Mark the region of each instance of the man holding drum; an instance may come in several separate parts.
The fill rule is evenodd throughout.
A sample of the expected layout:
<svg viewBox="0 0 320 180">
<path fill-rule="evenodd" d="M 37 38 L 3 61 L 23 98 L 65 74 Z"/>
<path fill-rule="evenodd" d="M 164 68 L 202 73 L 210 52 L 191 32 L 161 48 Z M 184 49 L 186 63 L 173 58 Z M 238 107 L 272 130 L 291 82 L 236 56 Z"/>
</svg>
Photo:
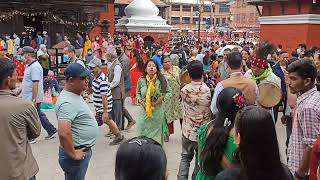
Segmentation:
<svg viewBox="0 0 320 180">
<path fill-rule="evenodd" d="M 229 78 L 218 83 L 215 89 L 214 95 L 212 99 L 211 106 L 211 110 L 215 115 L 218 111 L 218 110 L 216 106 L 217 98 L 221 91 L 225 88 L 229 87 L 233 87 L 238 89 L 244 94 L 245 98 L 248 103 L 248 105 L 252 105 L 254 104 L 259 93 L 258 87 L 257 86 L 253 80 L 247 78 L 243 75 L 241 70 L 242 66 L 242 56 L 240 52 L 232 52 L 227 56 L 226 63 L 227 63 L 230 74 Z"/>
<path fill-rule="evenodd" d="M 267 43 L 263 43 L 257 50 L 257 54 L 254 58 L 253 56 L 251 61 L 252 69 L 248 71 L 245 75 L 245 76 L 250 78 L 255 81 L 259 88 L 259 96 L 257 100 L 257 103 L 261 106 L 267 109 L 270 109 L 270 112 L 274 119 L 273 107 L 277 105 L 278 105 L 281 100 L 282 95 L 281 88 L 281 81 L 279 77 L 274 74 L 272 69 L 267 60 L 267 58 L 268 54 L 272 54 L 273 52 L 273 47 L 272 45 Z M 274 121 L 276 122 L 275 118 Z"/>
</svg>

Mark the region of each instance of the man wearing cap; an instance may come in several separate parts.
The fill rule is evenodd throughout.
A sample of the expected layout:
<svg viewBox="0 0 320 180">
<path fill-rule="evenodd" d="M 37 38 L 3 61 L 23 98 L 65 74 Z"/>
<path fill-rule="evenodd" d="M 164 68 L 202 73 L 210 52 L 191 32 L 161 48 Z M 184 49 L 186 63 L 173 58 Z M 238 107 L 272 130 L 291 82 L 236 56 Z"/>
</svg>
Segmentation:
<svg viewBox="0 0 320 180">
<path fill-rule="evenodd" d="M 229 54 L 227 58 L 227 62 L 230 74 L 230 77 L 225 80 L 222 81 L 217 84 L 214 90 L 214 93 L 211 104 L 211 110 L 213 114 L 216 114 L 218 111 L 216 104 L 218 96 L 224 88 L 233 87 L 238 89 L 244 94 L 246 101 L 247 105 L 252 105 L 254 104 L 259 93 L 259 90 L 256 84 L 253 80 L 246 78 L 242 73 L 241 68 L 243 64 L 242 57 L 241 53 L 237 52 L 233 52 Z"/>
<path fill-rule="evenodd" d="M 252 68 L 246 72 L 245 76 L 250 78 L 255 81 L 258 86 L 262 83 L 267 83 L 269 82 L 274 84 L 278 86 L 279 89 L 281 89 L 281 79 L 273 73 L 273 71 L 267 60 L 262 57 L 259 57 L 255 56 L 257 57 L 252 57 L 251 62 L 251 64 Z M 277 121 L 274 116 L 273 107 L 270 111 L 274 120 L 275 123 Z"/>
<path fill-rule="evenodd" d="M 22 84 L 22 90 L 21 92 L 22 98 L 33 102 L 38 112 L 41 123 L 44 129 L 47 131 L 48 135 L 45 139 L 52 139 L 57 132 L 56 128 L 52 125 L 46 116 L 41 110 L 40 108 L 43 101 L 44 94 L 43 85 L 43 70 L 41 64 L 37 61 L 36 57 L 36 53 L 34 49 L 30 46 L 26 46 L 22 48 L 22 59 L 25 59 L 28 65 L 27 66 L 25 70 L 23 79 Z"/>
<path fill-rule="evenodd" d="M 111 113 L 112 107 L 112 96 L 110 86 L 108 80 L 108 79 L 104 73 L 102 72 L 101 67 L 102 64 L 100 59 L 94 58 L 88 65 L 88 66 L 94 75 L 94 78 L 92 82 L 93 98 L 93 102 L 95 107 L 96 113 L 95 117 L 97 121 L 99 126 L 101 126 L 104 122 L 108 125 L 111 132 L 115 135 L 115 139 L 109 144 L 112 145 L 116 145 L 120 143 L 121 143 L 124 138 L 119 130 L 119 129 L 116 124 L 113 120 L 109 119 L 109 113 Z"/>
<path fill-rule="evenodd" d="M 272 82 L 281 87 L 281 82 L 280 78 L 275 75 L 271 67 L 268 63 L 268 61 L 262 58 L 256 57 L 252 57 L 251 63 L 252 67 L 252 69 L 247 71 L 245 75 L 245 76 L 250 78 L 256 81 L 256 84 L 259 85 L 260 83 L 268 81 L 268 82 Z"/>
<path fill-rule="evenodd" d="M 91 147 L 95 145 L 98 132 L 98 126 L 93 114 L 85 101 L 80 94 L 88 88 L 88 78 L 91 72 L 78 63 L 72 63 L 66 67 L 64 74 L 66 79 L 65 89 L 60 94 L 58 98 L 55 110 L 58 121 L 58 131 L 60 143 L 59 152 L 59 164 L 65 174 L 65 180 L 84 180 L 86 173 L 92 154 Z"/>
<path fill-rule="evenodd" d="M 124 78 L 124 74 L 121 63 L 118 59 L 118 57 L 115 48 L 111 47 L 107 49 L 106 58 L 108 60 L 109 72 L 108 77 L 112 94 L 113 100 L 113 105 L 111 113 L 112 118 L 116 123 L 119 129 L 123 130 L 124 129 L 123 110 L 123 101 L 125 98 Z"/>
<path fill-rule="evenodd" d="M 63 53 L 65 57 L 64 58 L 68 59 L 70 63 L 78 63 L 84 67 L 85 67 L 85 65 L 83 61 L 76 56 L 76 51 L 74 46 L 73 45 L 69 45 L 63 49 Z"/>
<path fill-rule="evenodd" d="M 125 93 L 125 97 L 128 97 L 131 89 L 130 69 L 130 67 L 129 59 L 124 50 L 124 48 L 121 42 L 119 41 L 115 43 L 115 46 L 118 57 L 118 61 L 119 60 L 122 66 L 124 74 L 124 83 Z M 128 124 L 126 128 L 127 130 L 131 128 L 136 122 L 133 119 L 129 112 L 125 107 L 125 103 L 124 102 L 125 98 L 123 98 L 123 119 L 124 117 L 128 119 Z"/>
</svg>

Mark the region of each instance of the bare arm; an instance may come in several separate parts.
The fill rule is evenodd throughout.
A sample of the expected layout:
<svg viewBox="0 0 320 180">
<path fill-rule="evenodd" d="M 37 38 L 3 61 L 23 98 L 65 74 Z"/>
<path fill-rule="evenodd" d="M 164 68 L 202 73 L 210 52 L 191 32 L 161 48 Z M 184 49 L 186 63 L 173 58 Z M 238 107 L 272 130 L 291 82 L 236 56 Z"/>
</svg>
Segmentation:
<svg viewBox="0 0 320 180">
<path fill-rule="evenodd" d="M 30 100 L 35 100 L 37 98 L 38 92 L 39 88 L 38 90 L 39 82 L 40 81 L 35 81 L 33 82 L 32 91 L 32 99 Z"/>
<path fill-rule="evenodd" d="M 300 175 L 306 175 L 308 173 L 309 169 L 310 160 L 311 152 L 312 148 L 309 146 L 305 146 L 305 149 L 303 155 L 302 161 L 300 162 L 300 166 L 297 172 Z"/>
<path fill-rule="evenodd" d="M 67 120 L 59 120 L 58 123 L 58 132 L 60 143 L 66 153 L 73 158 L 75 155 L 75 150 L 72 137 L 71 127 L 71 123 Z"/>
<path fill-rule="evenodd" d="M 102 97 L 103 111 L 104 113 L 108 113 L 108 103 L 107 96 L 103 95 Z"/>
</svg>

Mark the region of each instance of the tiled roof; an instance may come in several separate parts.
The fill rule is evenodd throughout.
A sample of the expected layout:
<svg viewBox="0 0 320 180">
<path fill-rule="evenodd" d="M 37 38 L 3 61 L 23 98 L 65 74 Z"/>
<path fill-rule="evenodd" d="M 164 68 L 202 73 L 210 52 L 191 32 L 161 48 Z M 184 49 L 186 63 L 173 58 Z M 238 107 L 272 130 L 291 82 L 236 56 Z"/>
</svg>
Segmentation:
<svg viewBox="0 0 320 180">
<path fill-rule="evenodd" d="M 170 6 L 164 2 L 160 0 L 151 0 L 156 6 L 161 7 L 165 7 Z M 115 0 L 114 4 L 117 5 L 117 4 L 121 4 L 125 5 L 129 4 L 134 0 Z"/>
</svg>

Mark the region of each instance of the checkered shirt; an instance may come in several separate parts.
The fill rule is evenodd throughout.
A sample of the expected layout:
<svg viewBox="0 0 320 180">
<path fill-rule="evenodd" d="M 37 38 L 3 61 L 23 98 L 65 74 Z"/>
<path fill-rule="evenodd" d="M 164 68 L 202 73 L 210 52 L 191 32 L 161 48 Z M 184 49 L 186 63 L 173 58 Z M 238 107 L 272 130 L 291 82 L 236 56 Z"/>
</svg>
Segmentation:
<svg viewBox="0 0 320 180">
<path fill-rule="evenodd" d="M 298 97 L 297 102 L 296 108 L 294 109 L 292 134 L 291 135 L 288 148 L 288 156 L 289 160 L 288 162 L 288 166 L 292 174 L 298 170 L 300 166 L 300 162 L 302 162 L 305 146 L 313 146 L 319 134 L 320 128 L 320 93 L 314 88 L 305 93 Z"/>
</svg>

